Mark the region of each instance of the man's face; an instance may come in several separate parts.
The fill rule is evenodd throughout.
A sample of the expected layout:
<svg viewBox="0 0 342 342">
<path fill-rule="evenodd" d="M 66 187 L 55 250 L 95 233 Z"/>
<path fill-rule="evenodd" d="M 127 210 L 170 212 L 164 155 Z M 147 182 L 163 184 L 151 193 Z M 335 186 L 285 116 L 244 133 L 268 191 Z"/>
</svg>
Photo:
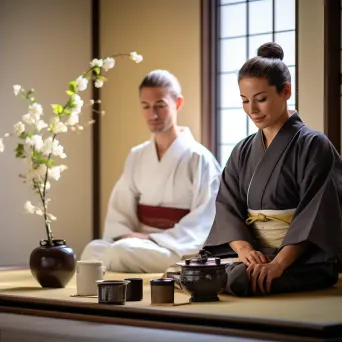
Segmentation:
<svg viewBox="0 0 342 342">
<path fill-rule="evenodd" d="M 143 87 L 140 92 L 140 100 L 144 117 L 147 123 L 149 130 L 153 133 L 160 133 L 168 131 L 172 127 L 176 125 L 177 112 L 179 105 L 178 100 L 175 100 L 168 89 L 163 87 Z"/>
</svg>

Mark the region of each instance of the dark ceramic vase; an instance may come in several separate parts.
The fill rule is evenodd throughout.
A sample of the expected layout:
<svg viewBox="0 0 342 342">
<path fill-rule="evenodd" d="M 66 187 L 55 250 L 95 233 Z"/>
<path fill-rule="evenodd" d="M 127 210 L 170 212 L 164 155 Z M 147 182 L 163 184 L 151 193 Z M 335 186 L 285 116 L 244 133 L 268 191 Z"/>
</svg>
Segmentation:
<svg viewBox="0 0 342 342">
<path fill-rule="evenodd" d="M 30 256 L 30 265 L 31 273 L 43 288 L 62 288 L 66 286 L 75 273 L 76 267 L 76 256 L 72 248 L 66 245 L 66 240 L 55 240 L 54 238 L 52 247 L 49 245 L 48 240 L 40 240 L 40 246 L 33 250 Z"/>
<path fill-rule="evenodd" d="M 225 288 L 227 281 L 227 274 L 225 270 L 226 263 L 222 262 L 220 258 L 208 258 L 204 251 L 195 259 L 187 259 L 176 264 L 181 265 L 180 280 L 180 285 L 183 290 L 191 295 L 190 302 L 214 302 L 219 300 L 218 294 Z"/>
</svg>

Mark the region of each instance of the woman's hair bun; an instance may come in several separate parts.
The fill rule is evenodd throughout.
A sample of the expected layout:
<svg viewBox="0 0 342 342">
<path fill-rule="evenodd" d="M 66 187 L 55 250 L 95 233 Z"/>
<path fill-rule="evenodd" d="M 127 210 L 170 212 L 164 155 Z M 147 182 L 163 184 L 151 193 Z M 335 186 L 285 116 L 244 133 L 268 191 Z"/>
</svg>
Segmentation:
<svg viewBox="0 0 342 342">
<path fill-rule="evenodd" d="M 257 51 L 257 55 L 260 57 L 268 58 L 273 59 L 278 59 L 283 60 L 284 56 L 284 53 L 282 47 L 276 43 L 272 42 L 268 43 L 266 43 L 260 46 Z"/>
</svg>

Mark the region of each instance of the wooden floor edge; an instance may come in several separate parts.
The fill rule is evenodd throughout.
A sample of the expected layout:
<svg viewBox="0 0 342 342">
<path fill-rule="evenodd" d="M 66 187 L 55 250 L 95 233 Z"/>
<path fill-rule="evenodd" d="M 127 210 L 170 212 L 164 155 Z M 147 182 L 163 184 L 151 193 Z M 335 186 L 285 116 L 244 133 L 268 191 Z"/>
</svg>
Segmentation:
<svg viewBox="0 0 342 342">
<path fill-rule="evenodd" d="M 12 271 L 25 270 L 29 270 L 29 266 L 25 265 L 18 265 L 16 266 L 0 266 L 0 272 L 3 271 Z"/>
<path fill-rule="evenodd" d="M 141 319 L 134 319 L 115 317 L 110 317 L 93 315 L 76 313 L 70 313 L 45 310 L 40 310 L 24 308 L 4 307 L 0 305 L 0 313 L 8 313 L 33 316 L 61 319 L 84 321 L 95 323 L 110 324 L 129 326 L 150 328 L 151 329 L 159 329 L 202 334 L 241 337 L 245 338 L 258 339 L 273 341 L 283 341 L 286 337 L 286 341 L 307 342 L 313 342 L 330 341 L 326 339 L 302 336 L 303 337 L 264 332 L 253 331 L 215 327 L 200 326 L 196 325 L 167 322 L 159 322 Z"/>
</svg>

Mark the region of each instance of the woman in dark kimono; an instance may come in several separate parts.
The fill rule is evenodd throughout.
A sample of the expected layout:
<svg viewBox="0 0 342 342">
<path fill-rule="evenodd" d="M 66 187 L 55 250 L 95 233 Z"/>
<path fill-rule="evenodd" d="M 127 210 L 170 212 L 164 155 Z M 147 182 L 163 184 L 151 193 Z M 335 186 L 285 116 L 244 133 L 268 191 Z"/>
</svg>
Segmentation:
<svg viewBox="0 0 342 342">
<path fill-rule="evenodd" d="M 287 101 L 291 95 L 291 78 L 288 68 L 283 62 L 283 49 L 275 43 L 267 43 L 258 48 L 258 56 L 247 61 L 240 70 L 238 80 L 244 110 L 260 130 L 256 133 L 246 138 L 235 146 L 224 170 L 216 203 L 216 216 L 210 233 L 203 248 L 215 256 L 238 256 L 239 261 L 228 266 L 226 270 L 228 277 L 226 292 L 234 295 L 245 296 L 259 294 L 288 292 L 319 289 L 334 285 L 338 279 L 338 268 L 337 257 L 342 247 L 342 225 L 341 206 L 342 182 L 342 163 L 339 155 L 326 136 L 305 126 L 296 112 L 290 112 L 287 108 Z"/>
</svg>

